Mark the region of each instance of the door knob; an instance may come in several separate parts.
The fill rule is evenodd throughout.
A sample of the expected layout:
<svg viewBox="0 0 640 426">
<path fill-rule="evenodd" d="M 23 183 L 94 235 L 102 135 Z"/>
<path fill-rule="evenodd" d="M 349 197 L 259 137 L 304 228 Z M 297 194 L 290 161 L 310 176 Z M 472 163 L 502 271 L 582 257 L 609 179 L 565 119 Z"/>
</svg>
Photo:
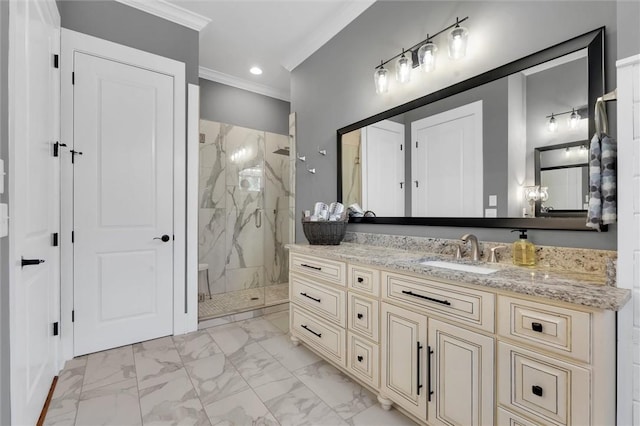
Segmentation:
<svg viewBox="0 0 640 426">
<path fill-rule="evenodd" d="M 23 257 L 21 257 L 21 267 L 28 266 L 37 265 L 45 262 L 45 260 L 41 259 L 26 259 Z"/>
<path fill-rule="evenodd" d="M 155 237 L 152 239 L 156 240 L 160 240 L 164 242 L 168 242 L 171 239 L 169 235 L 165 234 L 160 237 Z"/>
</svg>

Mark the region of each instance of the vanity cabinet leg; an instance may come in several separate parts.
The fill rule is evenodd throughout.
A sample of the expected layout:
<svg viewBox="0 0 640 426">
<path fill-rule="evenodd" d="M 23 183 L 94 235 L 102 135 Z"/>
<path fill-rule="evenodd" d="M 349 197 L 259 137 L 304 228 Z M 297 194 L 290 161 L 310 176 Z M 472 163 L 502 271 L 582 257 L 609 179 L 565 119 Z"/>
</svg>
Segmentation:
<svg viewBox="0 0 640 426">
<path fill-rule="evenodd" d="M 392 401 L 386 398 L 380 394 L 377 398 L 379 403 L 380 403 L 382 409 L 386 411 L 389 411 L 392 407 Z"/>
<path fill-rule="evenodd" d="M 300 344 L 300 339 L 292 335 L 290 338 L 294 346 L 299 346 Z"/>
</svg>

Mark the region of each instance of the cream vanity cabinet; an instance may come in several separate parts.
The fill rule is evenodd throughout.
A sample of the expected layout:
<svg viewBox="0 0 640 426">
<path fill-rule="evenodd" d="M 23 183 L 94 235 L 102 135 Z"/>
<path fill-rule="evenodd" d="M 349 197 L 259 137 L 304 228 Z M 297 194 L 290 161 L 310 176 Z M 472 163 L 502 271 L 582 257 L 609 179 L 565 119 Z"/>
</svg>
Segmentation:
<svg viewBox="0 0 640 426">
<path fill-rule="evenodd" d="M 494 337 L 474 330 L 479 324 L 486 329 L 493 330 L 492 310 L 495 298 L 493 294 L 462 288 L 439 282 L 390 272 L 382 272 L 383 297 L 381 321 L 382 337 L 382 382 L 380 392 L 383 400 L 388 399 L 420 419 L 426 419 L 430 425 L 480 425 L 493 424 L 494 410 Z M 471 327 L 461 327 L 456 321 L 471 323 Z"/>
<path fill-rule="evenodd" d="M 420 275 L 343 262 L 292 250 L 290 262 L 291 339 L 297 344 L 302 341 L 321 356 L 376 393 L 383 408 L 388 409 L 393 405 L 412 415 L 416 420 L 429 425 L 615 425 L 615 313 L 478 286 L 462 284 Z"/>
</svg>

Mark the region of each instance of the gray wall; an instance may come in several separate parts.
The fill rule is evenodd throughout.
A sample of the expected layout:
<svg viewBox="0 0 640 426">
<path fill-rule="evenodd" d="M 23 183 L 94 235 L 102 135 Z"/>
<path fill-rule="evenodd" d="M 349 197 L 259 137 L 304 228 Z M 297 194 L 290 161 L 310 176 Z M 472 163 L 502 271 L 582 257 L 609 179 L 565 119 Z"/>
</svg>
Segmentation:
<svg viewBox="0 0 640 426">
<path fill-rule="evenodd" d="M 198 84 L 199 52 L 199 32 L 130 7 L 112 0 L 95 0 L 91 1 L 69 0 L 57 0 L 58 7 L 61 15 L 61 26 L 65 28 L 145 51 L 186 63 L 186 83 Z"/>
<path fill-rule="evenodd" d="M 452 84 L 602 26 L 606 26 L 605 67 L 607 91 L 615 87 L 615 61 L 617 57 L 617 3 L 608 1 L 529 1 L 495 2 L 482 1 L 448 2 L 378 1 L 292 72 L 292 111 L 297 113 L 298 152 L 302 155 L 314 153 L 318 145 L 329 149 L 327 157 L 314 159 L 317 173 L 313 175 L 298 167 L 296 179 L 298 211 L 310 208 L 316 200 L 330 201 L 336 198 L 336 129 L 383 111 Z M 405 87 L 392 87 L 388 94 L 381 96 L 375 93 L 372 75 L 376 64 L 424 38 L 427 32 L 433 33 L 450 24 L 457 17 L 469 16 L 470 54 L 463 60 L 453 63 L 446 58 L 446 46 L 441 45 L 443 38 L 436 39 L 445 55 L 440 57 L 436 72 Z M 564 231 L 530 231 L 530 240 L 537 244 L 616 249 L 616 226 L 610 226 L 608 233 Z M 457 238 L 469 229 L 485 240 L 512 241 L 516 238 L 506 230 L 369 225 L 350 226 L 350 230 L 396 234 L 439 236 L 445 238 Z M 298 217 L 297 241 L 304 241 Z M 613 121 L 615 112 L 614 106 L 610 111 Z"/>
<path fill-rule="evenodd" d="M 0 425 L 10 425 L 10 379 L 9 356 L 9 281 L 8 276 L 9 262 L 7 258 L 8 248 L 8 238 L 0 238 L 0 245 Z M 8 112 L 7 108 L 8 68 L 8 29 L 9 3 L 5 1 L 0 1 L 0 158 L 5 159 L 5 167 L 7 167 L 8 139 Z M 5 182 L 5 193 L 0 196 L 0 202 L 6 203 L 8 199 L 8 186 Z"/>
<path fill-rule="evenodd" d="M 618 59 L 623 59 L 640 53 L 640 1 L 636 0 L 630 0 L 622 1 L 618 0 L 617 5 L 617 14 L 618 42 L 617 46 L 618 52 Z"/>
<path fill-rule="evenodd" d="M 207 120 L 230 124 L 279 134 L 288 135 L 289 129 L 290 102 L 285 101 L 262 95 L 204 79 L 200 79 L 200 117 Z"/>
</svg>

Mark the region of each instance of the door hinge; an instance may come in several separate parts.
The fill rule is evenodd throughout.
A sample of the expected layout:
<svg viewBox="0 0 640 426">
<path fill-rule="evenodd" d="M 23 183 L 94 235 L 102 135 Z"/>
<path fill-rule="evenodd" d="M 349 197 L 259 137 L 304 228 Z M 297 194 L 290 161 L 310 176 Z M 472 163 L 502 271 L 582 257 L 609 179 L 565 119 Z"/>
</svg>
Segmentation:
<svg viewBox="0 0 640 426">
<path fill-rule="evenodd" d="M 75 83 L 75 72 L 72 72 L 72 85 L 76 84 Z"/>
<path fill-rule="evenodd" d="M 73 309 L 72 312 L 71 318 L 72 322 L 75 322 L 75 312 Z"/>
<path fill-rule="evenodd" d="M 416 141 L 415 144 L 416 144 L 416 148 L 418 148 L 418 141 Z"/>
<path fill-rule="evenodd" d="M 58 54 L 54 54 L 53 63 L 54 68 L 59 68 L 59 56 Z"/>
<path fill-rule="evenodd" d="M 59 234 L 57 233 L 53 233 L 52 236 L 52 246 L 57 247 L 59 244 L 59 237 L 58 239 Z"/>
<path fill-rule="evenodd" d="M 53 336 L 58 336 L 59 334 L 59 324 L 58 322 L 54 322 L 53 325 Z"/>
<path fill-rule="evenodd" d="M 415 184 L 416 188 L 420 187 L 419 186 L 419 183 L 416 179 Z"/>
<path fill-rule="evenodd" d="M 403 149 L 403 144 L 400 144 L 400 151 L 404 150 Z"/>
<path fill-rule="evenodd" d="M 71 240 L 71 241 L 73 244 L 75 240 L 74 235 L 74 231 L 72 231 Z"/>
</svg>

